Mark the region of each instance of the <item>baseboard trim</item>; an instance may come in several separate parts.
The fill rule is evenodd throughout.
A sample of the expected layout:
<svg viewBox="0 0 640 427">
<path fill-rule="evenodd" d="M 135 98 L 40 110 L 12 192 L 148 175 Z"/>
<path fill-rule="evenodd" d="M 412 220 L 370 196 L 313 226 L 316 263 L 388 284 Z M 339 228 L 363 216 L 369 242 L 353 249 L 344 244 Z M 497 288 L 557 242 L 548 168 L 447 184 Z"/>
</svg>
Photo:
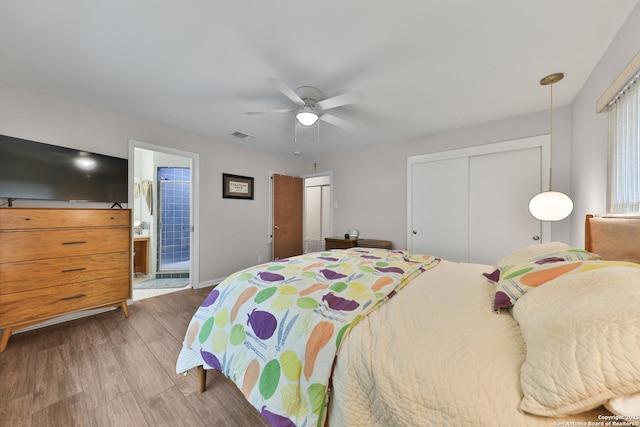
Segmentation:
<svg viewBox="0 0 640 427">
<path fill-rule="evenodd" d="M 225 278 L 216 278 L 218 279 L 208 280 L 210 281 L 201 282 L 196 286 L 194 286 L 194 289 L 198 289 L 215 286 L 222 282 Z"/>
</svg>

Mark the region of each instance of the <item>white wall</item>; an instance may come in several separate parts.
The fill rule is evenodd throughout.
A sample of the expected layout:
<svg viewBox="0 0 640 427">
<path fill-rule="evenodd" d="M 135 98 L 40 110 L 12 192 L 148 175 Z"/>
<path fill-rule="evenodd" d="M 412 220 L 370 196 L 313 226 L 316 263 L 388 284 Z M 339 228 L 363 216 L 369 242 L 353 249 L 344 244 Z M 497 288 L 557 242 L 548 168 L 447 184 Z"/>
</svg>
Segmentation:
<svg viewBox="0 0 640 427">
<path fill-rule="evenodd" d="M 396 249 L 406 249 L 406 211 L 407 207 L 406 190 L 407 178 L 406 167 L 407 157 L 411 156 L 498 142 L 545 134 L 549 132 L 549 110 L 455 130 L 377 146 L 331 157 L 306 160 L 302 171 L 313 171 L 313 163 L 317 162 L 317 171 L 333 171 L 333 181 L 334 201 L 339 205 L 334 210 L 334 235 L 343 235 L 350 228 L 358 228 L 361 236 L 367 238 L 391 240 Z M 571 120 L 571 111 L 568 107 L 554 109 L 553 189 L 569 192 Z M 569 242 L 569 220 L 564 220 L 552 225 L 552 239 Z M 487 203 L 500 203 L 500 195 L 496 194 L 495 198 Z"/>
<path fill-rule="evenodd" d="M 305 160 L 302 170 L 304 174 L 313 170 L 313 163 L 317 162 L 317 171 L 334 171 L 334 200 L 339 205 L 334 211 L 334 234 L 340 235 L 350 228 L 357 227 L 363 237 L 393 240 L 395 248 L 406 249 L 406 158 L 410 156 L 521 138 L 549 133 L 549 111 L 531 114 L 378 146 L 332 157 Z M 582 246 L 584 242 L 584 218 L 587 213 L 602 213 L 606 212 L 608 155 L 608 120 L 606 114 L 596 114 L 596 101 L 640 49 L 640 3 L 633 11 L 577 96 L 570 107 L 554 108 L 553 188 L 570 194 L 574 202 L 574 211 L 568 219 L 552 224 L 552 239 Z M 499 194 L 494 200 L 487 202 L 500 203 Z"/>
<path fill-rule="evenodd" d="M 270 260 L 271 246 L 267 239 L 269 233 L 268 224 L 269 171 L 298 176 L 299 161 L 274 157 L 232 144 L 222 142 L 149 121 L 50 96 L 9 85 L 0 82 L 0 134 L 125 158 L 128 158 L 128 143 L 130 139 L 200 154 L 200 231 L 200 281 L 205 282 L 218 280 L 235 271 L 256 264 L 259 256 Z M 222 198 L 222 172 L 255 177 L 255 197 L 253 201 Z M 15 201 L 14 206 L 39 206 L 42 202 Z"/>
<path fill-rule="evenodd" d="M 629 62 L 640 50 L 640 3 L 631 14 L 591 74 L 589 78 L 573 102 L 572 139 L 571 155 L 572 171 L 571 175 L 572 191 L 575 205 L 571 223 L 571 240 L 574 245 L 582 244 L 584 239 L 584 218 L 587 213 L 606 213 L 607 205 L 608 141 L 608 117 L 606 113 L 596 114 L 596 102 Z"/>
</svg>

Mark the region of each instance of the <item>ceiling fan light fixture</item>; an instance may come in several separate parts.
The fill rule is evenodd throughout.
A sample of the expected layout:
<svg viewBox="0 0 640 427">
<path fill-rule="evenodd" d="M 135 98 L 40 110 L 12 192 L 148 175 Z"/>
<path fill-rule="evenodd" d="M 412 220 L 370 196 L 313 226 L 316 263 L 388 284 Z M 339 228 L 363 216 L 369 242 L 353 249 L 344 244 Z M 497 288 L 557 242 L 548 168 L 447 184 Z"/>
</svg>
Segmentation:
<svg viewBox="0 0 640 427">
<path fill-rule="evenodd" d="M 309 106 L 304 106 L 301 110 L 296 113 L 296 118 L 300 124 L 307 127 L 311 126 L 317 122 L 319 117 Z"/>
</svg>

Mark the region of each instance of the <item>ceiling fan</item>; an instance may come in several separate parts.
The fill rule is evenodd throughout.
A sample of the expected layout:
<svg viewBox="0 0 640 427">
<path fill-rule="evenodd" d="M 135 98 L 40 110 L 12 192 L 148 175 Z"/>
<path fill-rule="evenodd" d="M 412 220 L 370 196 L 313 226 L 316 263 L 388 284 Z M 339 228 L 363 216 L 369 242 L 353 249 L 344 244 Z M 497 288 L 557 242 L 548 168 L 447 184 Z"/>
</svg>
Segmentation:
<svg viewBox="0 0 640 427">
<path fill-rule="evenodd" d="M 314 87 L 308 86 L 301 86 L 294 90 L 279 79 L 271 78 L 266 79 L 288 98 L 295 103 L 298 107 L 290 109 L 279 109 L 255 111 L 249 111 L 245 114 L 269 114 L 288 113 L 295 112 L 296 116 L 297 122 L 306 127 L 311 126 L 319 120 L 321 120 L 344 130 L 349 131 L 353 130 L 356 126 L 349 122 L 326 112 L 327 110 L 354 103 L 360 101 L 363 97 L 361 93 L 356 91 L 349 92 L 326 99 L 322 99 L 322 95 L 321 91 Z"/>
</svg>

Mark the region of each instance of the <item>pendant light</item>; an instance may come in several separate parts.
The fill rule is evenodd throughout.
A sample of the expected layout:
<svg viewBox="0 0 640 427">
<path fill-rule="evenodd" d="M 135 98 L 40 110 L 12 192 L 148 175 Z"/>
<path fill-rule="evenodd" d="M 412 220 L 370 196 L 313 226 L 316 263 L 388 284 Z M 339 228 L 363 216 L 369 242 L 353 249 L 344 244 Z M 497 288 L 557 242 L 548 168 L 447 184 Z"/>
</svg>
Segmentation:
<svg viewBox="0 0 640 427">
<path fill-rule="evenodd" d="M 570 197 L 562 192 L 552 191 L 552 169 L 553 147 L 553 84 L 558 82 L 563 79 L 564 73 L 555 73 L 545 77 L 540 80 L 540 85 L 550 85 L 550 156 L 549 179 L 549 190 L 541 192 L 534 196 L 529 203 L 529 211 L 534 218 L 543 221 L 558 221 L 564 219 L 570 215 L 573 209 L 573 203 Z"/>
</svg>

